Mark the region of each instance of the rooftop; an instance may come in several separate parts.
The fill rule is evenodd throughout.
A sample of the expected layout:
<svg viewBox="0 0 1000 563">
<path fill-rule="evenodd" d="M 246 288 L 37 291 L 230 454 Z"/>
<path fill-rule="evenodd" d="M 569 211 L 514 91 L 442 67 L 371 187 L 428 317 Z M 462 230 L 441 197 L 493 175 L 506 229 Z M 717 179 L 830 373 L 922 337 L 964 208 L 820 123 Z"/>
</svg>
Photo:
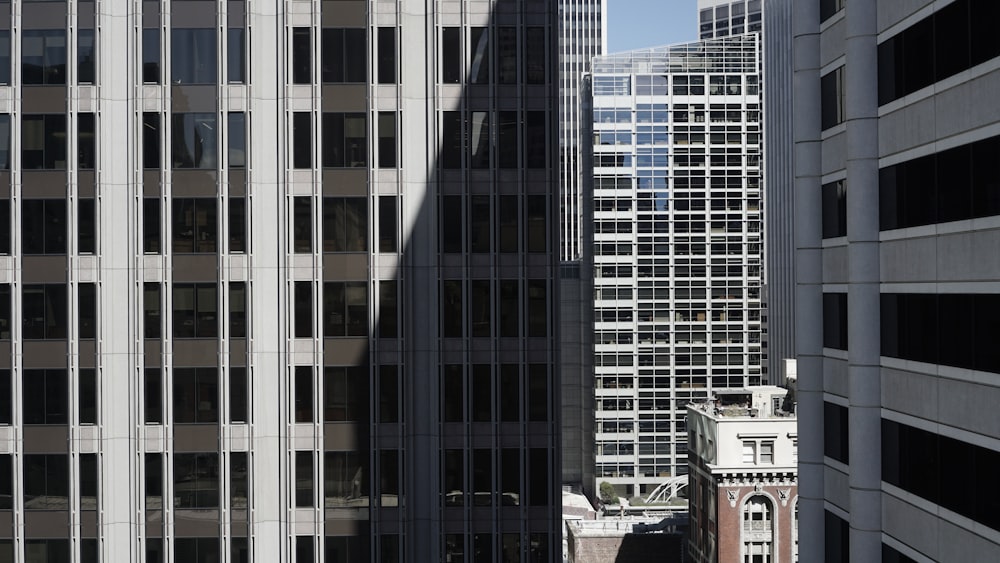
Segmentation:
<svg viewBox="0 0 1000 563">
<path fill-rule="evenodd" d="M 794 400 L 786 401 L 789 390 L 778 386 L 757 386 L 753 387 L 714 390 L 713 395 L 707 399 L 691 403 L 688 407 L 702 412 L 713 418 L 720 419 L 735 419 L 742 418 L 765 419 L 772 419 L 795 418 Z"/>
</svg>

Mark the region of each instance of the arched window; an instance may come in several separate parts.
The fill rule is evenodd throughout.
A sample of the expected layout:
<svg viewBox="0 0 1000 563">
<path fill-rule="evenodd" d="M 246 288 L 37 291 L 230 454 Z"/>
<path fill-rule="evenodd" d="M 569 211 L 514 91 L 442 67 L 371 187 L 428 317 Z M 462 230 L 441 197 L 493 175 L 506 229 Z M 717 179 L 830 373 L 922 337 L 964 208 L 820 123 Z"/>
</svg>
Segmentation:
<svg viewBox="0 0 1000 563">
<path fill-rule="evenodd" d="M 773 559 L 773 506 L 769 499 L 761 495 L 757 495 L 748 499 L 743 507 L 743 526 L 742 530 L 743 558 L 743 563 L 771 563 Z"/>
</svg>

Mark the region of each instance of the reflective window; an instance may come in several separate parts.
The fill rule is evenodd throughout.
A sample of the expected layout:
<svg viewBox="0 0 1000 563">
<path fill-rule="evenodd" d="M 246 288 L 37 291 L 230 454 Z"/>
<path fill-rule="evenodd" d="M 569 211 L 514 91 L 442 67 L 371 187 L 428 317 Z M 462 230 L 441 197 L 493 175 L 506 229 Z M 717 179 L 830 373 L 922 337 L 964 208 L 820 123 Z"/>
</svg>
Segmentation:
<svg viewBox="0 0 1000 563">
<path fill-rule="evenodd" d="M 65 254 L 67 250 L 67 212 L 65 199 L 23 199 L 22 204 L 22 252 L 27 255 L 36 254 Z"/>
<path fill-rule="evenodd" d="M 151 197 L 143 199 L 143 251 L 146 253 L 158 254 L 162 252 L 161 235 L 160 198 Z"/>
<path fill-rule="evenodd" d="M 324 282 L 323 328 L 325 337 L 350 336 L 368 336 L 368 299 L 366 282 Z"/>
<path fill-rule="evenodd" d="M 204 453 L 173 453 L 173 475 L 174 507 L 180 509 L 219 509 L 219 454 L 212 452 Z M 175 544 L 177 548 L 175 556 L 177 561 L 203 561 L 207 559 L 197 558 L 185 544 L 196 541 L 213 541 L 217 554 L 218 547 L 216 538 L 201 538 L 197 540 L 177 538 Z"/>
<path fill-rule="evenodd" d="M 218 228 L 217 207 L 217 200 L 213 198 L 174 198 L 172 204 L 172 217 L 173 237 L 172 252 L 177 253 L 213 253 L 217 251 Z"/>
<path fill-rule="evenodd" d="M 215 28 L 176 28 L 171 30 L 171 79 L 174 84 L 213 84 L 217 82 L 217 49 Z"/>
<path fill-rule="evenodd" d="M 66 169 L 66 141 L 67 127 L 66 116 L 62 114 L 29 115 L 22 116 L 22 169 Z"/>
<path fill-rule="evenodd" d="M 160 151 L 161 147 L 160 126 L 160 114 L 155 112 L 143 112 L 143 130 L 142 134 L 143 152 L 143 167 L 149 169 L 156 169 L 160 167 Z"/>
<path fill-rule="evenodd" d="M 323 252 L 363 252 L 367 250 L 368 226 L 367 199 L 362 197 L 323 197 Z"/>
<path fill-rule="evenodd" d="M 91 84 L 95 82 L 95 60 L 94 29 L 79 29 L 77 35 L 77 75 L 78 83 L 83 84 Z"/>
<path fill-rule="evenodd" d="M 245 29 L 241 27 L 229 27 L 227 33 L 227 81 L 230 83 L 241 83 L 245 82 L 246 64 Z"/>
<path fill-rule="evenodd" d="M 173 117 L 172 144 L 172 167 L 178 168 L 217 169 L 218 145 L 218 131 L 216 113 L 174 113 Z"/>
<path fill-rule="evenodd" d="M 69 388 L 69 380 L 65 369 L 27 369 L 22 371 L 22 387 L 23 397 L 22 408 L 24 425 L 43 425 L 68 424 L 69 420 L 68 406 Z"/>
<path fill-rule="evenodd" d="M 67 46 L 65 30 L 61 29 L 53 30 L 23 30 L 22 35 L 22 83 L 26 85 L 61 85 L 66 83 Z"/>
<path fill-rule="evenodd" d="M 367 153 L 367 125 L 364 113 L 322 113 L 323 166 L 329 168 L 358 167 L 366 167 L 368 162 Z"/>
<path fill-rule="evenodd" d="M 204 368 L 175 368 L 173 374 L 173 414 L 175 423 L 215 423 L 219 421 L 218 367 L 206 367 Z"/>
<path fill-rule="evenodd" d="M 311 83 L 312 64 L 311 29 L 307 27 L 296 27 L 292 29 L 291 54 L 292 58 L 291 69 L 291 82 L 294 84 L 307 84 Z"/>
<path fill-rule="evenodd" d="M 69 499 L 69 456 L 65 454 L 25 454 L 23 458 L 23 486 L 24 508 L 28 510 L 66 510 Z M 61 540 L 64 544 L 62 552 L 64 559 L 41 559 L 46 563 L 53 561 L 69 561 L 68 540 Z M 37 547 L 30 544 L 34 543 L 30 539 L 24 550 L 38 552 Z"/>
<path fill-rule="evenodd" d="M 45 284 L 43 285 L 25 285 L 22 289 L 22 314 L 21 336 L 26 340 L 41 340 L 66 338 L 66 327 L 69 317 L 66 302 L 66 284 Z"/>
<path fill-rule="evenodd" d="M 381 84 L 389 84 L 396 83 L 396 29 L 391 27 L 379 27 L 377 30 L 377 47 L 378 51 L 377 56 L 377 82 Z"/>
<path fill-rule="evenodd" d="M 78 120 L 77 165 L 79 169 L 94 169 L 96 164 L 95 121 L 95 113 L 77 113 Z"/>
<path fill-rule="evenodd" d="M 203 284 L 173 284 L 173 310 L 172 314 L 173 334 L 174 338 L 215 338 L 218 334 L 218 320 L 217 316 L 218 308 L 217 287 L 213 282 Z"/>
<path fill-rule="evenodd" d="M 367 81 L 367 34 L 365 29 L 357 28 L 323 28 L 322 33 L 322 83 L 363 83 Z M 382 73 L 389 73 L 380 66 L 379 71 L 381 79 Z"/>
<path fill-rule="evenodd" d="M 142 31 L 142 78 L 144 83 L 151 83 L 156 84 L 160 83 L 160 28 L 144 28 Z"/>
</svg>

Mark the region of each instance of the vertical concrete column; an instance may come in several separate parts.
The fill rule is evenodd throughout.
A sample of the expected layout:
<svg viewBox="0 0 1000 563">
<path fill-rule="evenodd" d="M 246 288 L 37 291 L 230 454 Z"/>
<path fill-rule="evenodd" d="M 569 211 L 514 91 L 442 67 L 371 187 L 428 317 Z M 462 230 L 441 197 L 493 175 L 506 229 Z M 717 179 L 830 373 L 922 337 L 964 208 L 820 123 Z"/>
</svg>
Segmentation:
<svg viewBox="0 0 1000 563">
<path fill-rule="evenodd" d="M 877 2 L 851 2 L 846 5 L 846 14 L 844 90 L 847 128 L 847 180 L 848 324 L 849 453 L 852 463 L 850 469 L 850 560 L 855 561 L 878 561 L 881 555 L 881 514 L 880 491 L 881 480 L 880 389 L 880 332 L 878 191 L 877 50 Z"/>
<path fill-rule="evenodd" d="M 403 324 L 407 347 L 403 359 L 406 402 L 404 447 L 405 541 L 405 560 L 440 560 L 440 520 L 431 516 L 440 513 L 429 508 L 440 503 L 439 434 L 440 377 L 438 365 L 438 275 L 437 194 L 434 171 L 437 163 L 439 145 L 434 102 L 436 96 L 435 71 L 438 54 L 435 48 L 434 3 L 427 0 L 401 0 L 399 7 L 401 34 L 399 104 L 406 123 L 401 129 L 401 220 L 403 252 L 400 274 L 404 315 Z"/>
<path fill-rule="evenodd" d="M 101 33 L 97 34 L 98 52 L 106 55 L 99 67 L 98 134 L 100 181 L 98 185 L 101 283 L 100 288 L 99 334 L 101 355 L 96 362 L 100 371 L 101 493 L 101 560 L 140 560 L 140 549 L 134 507 L 140 506 L 141 482 L 137 477 L 137 409 L 134 401 L 137 391 L 137 358 L 143 342 L 137 333 L 137 315 L 141 313 L 136 281 L 136 260 L 142 258 L 135 237 L 137 222 L 136 185 L 133 175 L 139 156 L 136 152 L 138 129 L 134 119 L 134 101 L 135 65 L 119 63 L 136 60 L 127 54 L 137 52 L 133 22 L 135 15 L 133 2 L 99 2 L 97 20 Z"/>
<path fill-rule="evenodd" d="M 287 514 L 289 473 L 285 454 L 287 450 L 285 364 L 289 306 L 285 280 L 285 203 L 283 178 L 286 165 L 286 135 L 284 129 L 285 63 L 284 2 L 252 2 L 247 5 L 253 40 L 248 42 L 248 86 L 249 90 L 247 186 L 250 253 L 248 362 L 252 419 L 251 430 L 251 461 L 252 552 L 254 561 L 285 561 L 289 555 Z"/>
<path fill-rule="evenodd" d="M 800 561 L 822 561 L 824 557 L 824 513 L 823 390 L 822 324 L 822 274 L 820 173 L 821 167 L 819 46 L 819 1 L 794 2 L 792 10 L 793 72 L 792 128 L 794 143 L 794 200 L 796 221 L 794 228 L 796 274 L 795 343 L 798 362 L 799 491 Z"/>
</svg>

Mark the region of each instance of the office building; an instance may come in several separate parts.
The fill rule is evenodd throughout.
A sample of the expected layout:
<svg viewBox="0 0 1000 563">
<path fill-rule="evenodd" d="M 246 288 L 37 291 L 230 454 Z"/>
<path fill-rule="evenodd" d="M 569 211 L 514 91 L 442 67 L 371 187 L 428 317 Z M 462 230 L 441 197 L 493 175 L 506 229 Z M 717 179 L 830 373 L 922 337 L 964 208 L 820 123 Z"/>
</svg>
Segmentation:
<svg viewBox="0 0 1000 563">
<path fill-rule="evenodd" d="M 716 390 L 710 399 L 688 405 L 688 420 L 690 476 L 688 491 L 690 517 L 689 554 L 693 562 L 760 561 L 783 563 L 798 561 L 797 488 L 797 428 L 793 403 L 786 400 L 786 390 L 778 387 L 762 386 L 742 389 Z"/>
<path fill-rule="evenodd" d="M 562 481 L 564 485 L 580 491 L 593 500 L 594 465 L 593 321 L 592 233 L 582 226 L 589 224 L 592 213 L 588 152 L 581 152 L 581 139 L 590 142 L 583 130 L 584 115 L 581 110 L 581 79 L 589 71 L 591 59 L 604 53 L 607 33 L 605 24 L 606 0 L 560 0 L 559 82 L 560 204 L 560 367 L 562 450 Z"/>
<path fill-rule="evenodd" d="M 1000 268 L 996 250 L 1000 241 L 1000 173 L 995 163 L 1000 150 L 1000 123 L 995 94 L 1000 78 L 1000 46 L 995 37 L 1000 4 L 978 0 L 925 2 L 820 0 L 789 2 L 794 51 L 794 87 L 791 110 L 795 148 L 795 214 L 797 289 L 798 413 L 800 424 L 800 541 L 802 561 L 988 561 L 1000 559 L 1000 494 L 992 484 L 1000 470 L 1000 427 L 994 410 L 1000 399 L 1000 356 L 997 352 Z"/>
<path fill-rule="evenodd" d="M 104 2 L 70 1 L 0 3 L 0 369 L 0 560 L 21 562 L 168 561 L 202 562 L 351 561 L 556 561 L 559 553 L 558 246 L 557 9 L 547 0 L 392 2 L 357 0 L 298 2 L 186 1 Z"/>
<path fill-rule="evenodd" d="M 747 35 L 609 55 L 595 59 L 589 84 L 592 89 L 594 189 L 595 353 L 597 480 L 615 484 L 621 497 L 645 496 L 668 478 L 687 473 L 686 404 L 717 389 L 761 384 L 764 361 L 761 345 L 761 234 L 759 34 Z"/>
<path fill-rule="evenodd" d="M 699 28 L 699 40 L 711 39 L 747 33 L 758 32 L 762 31 L 762 0 L 698 0 Z"/>
</svg>

